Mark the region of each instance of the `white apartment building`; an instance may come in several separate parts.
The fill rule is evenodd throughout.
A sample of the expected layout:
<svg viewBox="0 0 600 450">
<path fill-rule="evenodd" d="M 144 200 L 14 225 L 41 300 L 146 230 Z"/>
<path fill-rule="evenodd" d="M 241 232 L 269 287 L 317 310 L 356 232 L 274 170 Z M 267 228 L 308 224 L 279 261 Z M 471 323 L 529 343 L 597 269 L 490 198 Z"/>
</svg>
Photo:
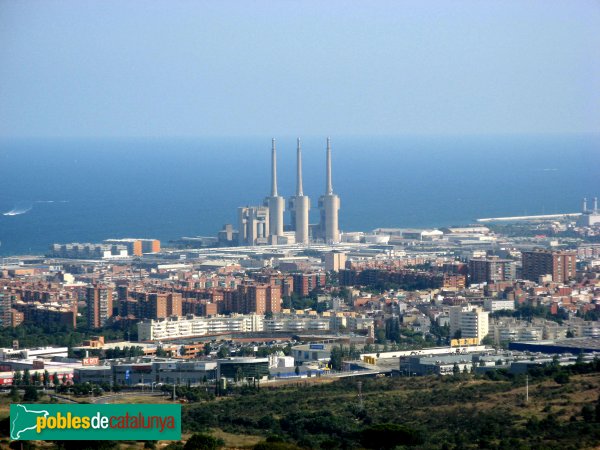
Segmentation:
<svg viewBox="0 0 600 450">
<path fill-rule="evenodd" d="M 138 341 L 151 341 L 165 339 L 172 339 L 221 334 L 225 333 L 280 332 L 330 331 L 339 329 L 340 316 L 302 315 L 289 315 L 279 314 L 272 318 L 268 319 L 261 315 L 242 315 L 215 317 L 209 318 L 191 315 L 156 319 L 146 319 L 138 323 Z M 373 325 L 373 319 L 368 317 L 345 317 L 344 326 L 352 330 L 361 330 Z"/>
<path fill-rule="evenodd" d="M 450 325 L 450 337 L 454 336 L 456 332 L 460 330 L 462 338 L 477 338 L 479 343 L 488 335 L 489 329 L 489 312 L 484 311 L 479 307 L 468 305 L 466 306 L 457 306 L 451 307 L 449 311 Z"/>
<path fill-rule="evenodd" d="M 256 315 L 243 315 L 227 317 L 223 317 L 207 318 L 188 315 L 184 316 L 155 319 L 147 319 L 138 323 L 138 340 L 140 341 L 182 338 L 233 332 L 263 332 L 263 317 Z"/>
<path fill-rule="evenodd" d="M 497 311 L 506 310 L 515 310 L 514 300 L 501 300 L 489 298 L 485 298 L 484 301 L 484 310 L 492 313 Z"/>
</svg>

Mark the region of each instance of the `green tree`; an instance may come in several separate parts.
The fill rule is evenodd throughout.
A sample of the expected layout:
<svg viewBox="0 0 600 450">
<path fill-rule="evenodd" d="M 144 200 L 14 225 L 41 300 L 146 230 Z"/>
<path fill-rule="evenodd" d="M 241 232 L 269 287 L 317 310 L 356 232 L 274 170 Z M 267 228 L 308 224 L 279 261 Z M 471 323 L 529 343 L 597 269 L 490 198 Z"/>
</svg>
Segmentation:
<svg viewBox="0 0 600 450">
<path fill-rule="evenodd" d="M 47 387 L 50 382 L 50 375 L 48 371 L 46 369 L 43 374 L 43 385 Z"/>
<path fill-rule="evenodd" d="M 567 384 L 569 383 L 570 379 L 569 374 L 565 371 L 561 371 L 555 375 L 554 380 L 557 383 L 562 385 Z"/>
<path fill-rule="evenodd" d="M 406 426 L 392 423 L 383 423 L 385 424 L 374 425 L 363 430 L 361 434 L 361 442 L 366 448 L 375 449 L 392 449 L 399 446 L 415 446 L 423 443 L 423 439 L 419 432 Z"/>
<path fill-rule="evenodd" d="M 9 397 L 13 403 L 19 401 L 19 395 L 17 387 L 15 385 L 11 386 Z"/>
<path fill-rule="evenodd" d="M 23 401 L 37 401 L 39 398 L 37 389 L 33 386 L 30 385 L 25 387 L 24 395 L 23 397 Z"/>
<path fill-rule="evenodd" d="M 210 343 L 205 343 L 203 349 L 205 357 L 206 356 L 210 355 L 212 349 Z"/>
<path fill-rule="evenodd" d="M 269 440 L 273 438 L 267 438 L 267 441 L 260 442 L 253 447 L 253 450 L 301 450 L 301 448 L 296 445 L 289 443 L 281 441 L 275 441 Z M 329 448 L 322 445 L 321 448 Z"/>
<path fill-rule="evenodd" d="M 185 444 L 183 448 L 185 450 L 215 450 L 223 445 L 222 441 L 211 436 L 203 433 L 199 433 L 191 436 Z"/>
<path fill-rule="evenodd" d="M 386 341 L 386 336 L 385 329 L 381 328 L 378 328 L 375 333 L 375 338 L 377 343 L 382 344 Z"/>
<path fill-rule="evenodd" d="M 490 346 L 494 346 L 494 341 L 493 337 L 489 334 L 483 338 L 482 342 L 482 345 Z"/>
<path fill-rule="evenodd" d="M 13 385 L 16 386 L 20 385 L 22 382 L 22 375 L 20 370 L 16 370 L 14 374 L 13 381 Z"/>
<path fill-rule="evenodd" d="M 163 450 L 183 450 L 184 444 L 180 442 L 172 442 L 167 445 L 168 446 L 163 447 Z"/>
<path fill-rule="evenodd" d="M 385 335 L 386 339 L 390 340 L 390 341 L 398 343 L 400 340 L 400 336 L 401 336 L 400 332 L 399 319 L 395 317 L 386 320 L 385 327 Z"/>
<path fill-rule="evenodd" d="M 26 386 L 31 384 L 31 375 L 29 369 L 25 369 L 23 375 L 23 384 L 26 385 Z"/>
<path fill-rule="evenodd" d="M 590 423 L 595 421 L 595 413 L 594 408 L 591 404 L 588 404 L 584 405 L 581 412 L 583 420 L 586 422 Z"/>
<path fill-rule="evenodd" d="M 459 367 L 457 363 L 454 363 L 452 371 L 453 371 L 453 375 L 456 376 L 460 373 L 460 371 Z"/>
<path fill-rule="evenodd" d="M 236 371 L 235 377 L 235 381 L 238 382 L 242 380 L 243 378 L 243 373 L 241 367 L 238 367 Z"/>
<path fill-rule="evenodd" d="M 331 351 L 330 360 L 330 367 L 334 370 L 342 370 L 343 350 L 341 346 L 334 346 Z"/>
</svg>

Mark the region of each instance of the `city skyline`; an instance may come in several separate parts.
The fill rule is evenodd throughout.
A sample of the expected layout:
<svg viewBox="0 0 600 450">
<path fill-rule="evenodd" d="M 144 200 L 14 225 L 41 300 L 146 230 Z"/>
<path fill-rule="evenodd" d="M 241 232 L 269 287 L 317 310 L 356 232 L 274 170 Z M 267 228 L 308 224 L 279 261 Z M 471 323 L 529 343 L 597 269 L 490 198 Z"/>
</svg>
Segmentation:
<svg viewBox="0 0 600 450">
<path fill-rule="evenodd" d="M 596 0 L 482 0 L 270 1 L 152 0 L 6 0 L 0 3 L 0 362 L 2 446 L 17 438 L 33 449 L 75 447 L 112 448 L 122 444 L 133 448 L 282 450 L 597 448 L 600 440 L 600 188 L 598 172 L 600 165 L 600 3 Z"/>
</svg>

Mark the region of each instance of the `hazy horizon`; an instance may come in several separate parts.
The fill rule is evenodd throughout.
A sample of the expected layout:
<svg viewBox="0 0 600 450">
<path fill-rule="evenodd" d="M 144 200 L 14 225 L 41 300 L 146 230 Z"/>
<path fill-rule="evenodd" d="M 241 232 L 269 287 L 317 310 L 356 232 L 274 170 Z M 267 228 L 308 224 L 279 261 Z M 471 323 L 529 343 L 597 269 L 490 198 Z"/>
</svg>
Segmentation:
<svg viewBox="0 0 600 450">
<path fill-rule="evenodd" d="M 592 1 L 519 1 L 487 2 L 460 0 L 449 2 L 429 1 L 323 2 L 309 1 L 269 2 L 155 1 L 151 3 L 79 0 L 41 1 L 35 0 L 0 2 L 0 138 L 54 137 L 99 138 L 270 136 L 278 133 L 288 136 L 351 136 L 537 134 L 600 133 L 600 59 L 596 57 L 600 42 L 600 3 Z"/>
</svg>

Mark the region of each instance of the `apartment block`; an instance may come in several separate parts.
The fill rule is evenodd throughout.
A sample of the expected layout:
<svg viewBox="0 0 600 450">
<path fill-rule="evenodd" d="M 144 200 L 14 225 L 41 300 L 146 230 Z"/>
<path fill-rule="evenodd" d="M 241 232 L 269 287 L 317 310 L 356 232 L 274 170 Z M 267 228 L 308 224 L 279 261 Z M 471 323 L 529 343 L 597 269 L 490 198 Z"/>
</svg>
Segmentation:
<svg viewBox="0 0 600 450">
<path fill-rule="evenodd" d="M 495 256 L 483 258 L 474 258 L 469 260 L 469 275 L 471 283 L 495 283 L 505 281 L 510 281 L 516 279 L 516 265 L 515 261 L 508 259 L 501 259 Z"/>
<path fill-rule="evenodd" d="M 112 288 L 105 286 L 94 286 L 87 289 L 86 293 L 87 313 L 87 323 L 90 328 L 99 328 L 105 325 L 113 314 L 113 295 Z"/>
<path fill-rule="evenodd" d="M 576 271 L 576 251 L 554 251 L 542 249 L 535 249 L 535 250 L 522 252 L 522 274 L 524 279 L 538 282 L 540 277 L 548 275 L 552 276 L 552 281 L 563 283 L 575 277 Z"/>
</svg>

